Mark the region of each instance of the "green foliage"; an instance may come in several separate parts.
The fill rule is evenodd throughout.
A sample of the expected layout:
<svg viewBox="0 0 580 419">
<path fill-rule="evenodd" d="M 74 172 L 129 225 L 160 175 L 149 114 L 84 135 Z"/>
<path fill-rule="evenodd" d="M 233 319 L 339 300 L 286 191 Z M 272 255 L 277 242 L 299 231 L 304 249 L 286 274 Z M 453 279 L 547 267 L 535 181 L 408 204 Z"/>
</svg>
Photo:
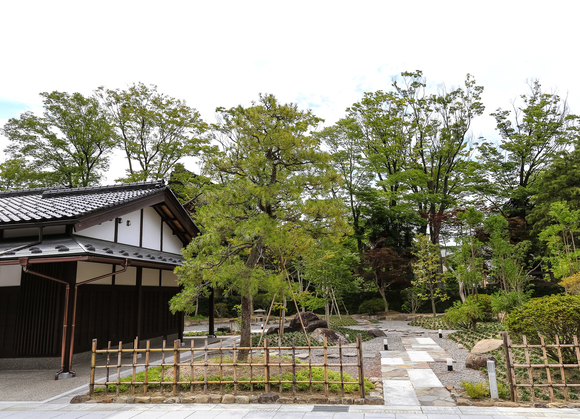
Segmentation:
<svg viewBox="0 0 580 419">
<path fill-rule="evenodd" d="M 526 292 L 518 291 L 505 292 L 504 290 L 500 290 L 495 293 L 491 296 L 491 308 L 493 313 L 497 314 L 501 313 L 505 313 L 509 314 L 513 310 L 520 307 L 526 303 L 531 297 L 533 290 L 530 290 Z"/>
<path fill-rule="evenodd" d="M 230 312 L 227 304 L 223 303 L 219 303 L 215 304 L 215 313 L 216 317 L 221 318 L 229 317 L 230 316 Z"/>
<path fill-rule="evenodd" d="M 107 170 L 109 154 L 117 144 L 110 125 L 101 106 L 96 98 L 83 96 L 79 93 L 68 93 L 55 91 L 51 93 L 41 93 L 43 100 L 43 116 L 38 116 L 31 112 L 25 112 L 18 118 L 9 119 L 1 131 L 8 139 L 10 143 L 5 150 L 11 159 L 4 163 L 1 169 L 4 186 L 12 188 L 40 186 L 53 186 L 84 187 L 98 184 L 103 171 Z"/>
<path fill-rule="evenodd" d="M 184 333 L 184 336 L 190 337 L 201 336 L 207 336 L 208 334 L 208 332 L 204 331 L 190 331 L 192 332 L 188 332 Z M 223 336 L 227 335 L 227 332 L 221 331 L 217 331 L 217 330 L 213 333 L 217 336 Z"/>
<path fill-rule="evenodd" d="M 431 299 L 433 316 L 436 316 L 435 300 L 445 301 L 448 297 L 440 286 L 445 283 L 445 276 L 439 272 L 441 256 L 441 252 L 439 246 L 431 242 L 427 236 L 423 235 L 416 236 L 417 243 L 413 253 L 417 260 L 412 264 L 415 277 L 413 281 L 413 286 L 427 290 L 423 295 L 423 299 Z"/>
<path fill-rule="evenodd" d="M 519 342 L 524 334 L 529 344 L 540 344 L 540 336 L 544 336 L 546 344 L 554 344 L 556 335 L 560 338 L 561 343 L 573 343 L 573 335 L 580 336 L 580 296 L 564 295 L 554 295 L 530 300 L 520 308 L 513 310 L 504 321 L 511 338 Z M 573 348 L 561 348 L 562 354 L 565 363 L 577 363 Z M 552 359 L 557 360 L 558 356 L 556 348 L 547 347 L 546 351 Z"/>
<path fill-rule="evenodd" d="M 379 312 L 385 311 L 386 307 L 383 299 L 381 298 L 377 298 L 369 300 L 362 303 L 359 308 L 359 313 L 367 313 L 373 315 Z"/>
<path fill-rule="evenodd" d="M 167 179 L 175 164 L 183 157 L 198 155 L 208 141 L 200 136 L 208 129 L 196 110 L 188 106 L 182 101 L 157 92 L 157 86 L 137 83 L 124 90 L 99 88 L 96 93 L 108 111 L 108 116 L 115 130 L 115 137 L 127 157 L 128 166 L 127 175 L 122 181 L 131 182 L 161 179 Z"/>
<path fill-rule="evenodd" d="M 452 326 L 446 321 L 445 317 L 428 317 L 420 316 L 422 317 L 417 317 L 408 324 L 414 326 L 419 326 L 425 329 L 435 330 L 442 329 L 450 329 Z"/>
<path fill-rule="evenodd" d="M 330 328 L 339 327 L 351 326 L 355 326 L 359 323 L 354 319 L 348 316 L 344 316 L 344 315 L 340 317 L 336 315 L 334 316 L 330 316 Z"/>
<path fill-rule="evenodd" d="M 464 303 L 457 301 L 452 308 L 448 309 L 445 315 L 445 320 L 453 325 L 459 325 L 462 327 L 472 327 L 475 332 L 478 322 L 484 319 L 485 315 L 484 304 L 476 302 L 476 299 L 471 296 L 466 299 Z"/>
<path fill-rule="evenodd" d="M 480 382 L 474 384 L 470 382 L 466 381 L 462 381 L 461 384 L 462 388 L 466 391 L 469 396 L 474 399 L 478 399 L 490 397 L 490 391 L 488 385 Z"/>
</svg>

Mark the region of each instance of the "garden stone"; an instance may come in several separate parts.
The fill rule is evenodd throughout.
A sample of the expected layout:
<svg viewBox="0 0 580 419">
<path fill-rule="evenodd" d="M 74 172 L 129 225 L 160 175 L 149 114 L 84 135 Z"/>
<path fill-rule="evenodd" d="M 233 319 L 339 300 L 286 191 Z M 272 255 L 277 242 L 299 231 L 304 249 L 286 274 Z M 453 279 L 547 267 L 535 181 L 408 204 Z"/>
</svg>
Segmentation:
<svg viewBox="0 0 580 419">
<path fill-rule="evenodd" d="M 315 330 L 319 328 L 327 328 L 328 326 L 327 322 L 324 320 L 320 320 L 318 321 L 314 321 L 305 326 L 305 329 L 307 333 L 311 333 Z"/>
<path fill-rule="evenodd" d="M 328 404 L 328 398 L 322 397 L 312 397 L 310 401 L 311 404 Z"/>
<path fill-rule="evenodd" d="M 384 402 L 383 398 L 379 397 L 372 396 L 365 399 L 365 403 L 368 405 L 383 405 L 384 403 Z"/>
<path fill-rule="evenodd" d="M 205 404 L 209 403 L 209 396 L 207 395 L 199 395 L 194 398 L 194 403 L 199 404 Z"/>
<path fill-rule="evenodd" d="M 258 396 L 252 395 L 253 396 L 249 396 L 249 403 L 258 403 Z"/>
<path fill-rule="evenodd" d="M 495 357 L 485 355 L 477 354 L 471 354 L 467 356 L 465 363 L 466 368 L 477 370 L 487 367 L 487 361 L 490 360 L 496 361 Z"/>
<path fill-rule="evenodd" d="M 145 404 L 149 404 L 151 401 L 151 397 L 135 397 L 135 402 L 138 403 Z"/>
<path fill-rule="evenodd" d="M 476 343 L 474 347 L 469 351 L 473 354 L 481 354 L 493 351 L 493 350 L 497 349 L 503 345 L 503 340 L 493 339 L 483 339 Z"/>
<path fill-rule="evenodd" d="M 350 405 L 353 404 L 353 398 L 351 397 L 343 397 L 341 400 L 342 404 Z"/>
<path fill-rule="evenodd" d="M 258 398 L 258 403 L 263 404 L 275 404 L 278 400 L 281 397 L 277 394 L 273 393 L 267 393 L 260 395 Z"/>
<path fill-rule="evenodd" d="M 227 394 L 223 396 L 221 402 L 223 404 L 233 404 L 235 401 L 235 396 L 232 394 Z"/>
<path fill-rule="evenodd" d="M 281 404 L 292 404 L 293 402 L 293 398 L 289 397 L 281 397 L 278 399 L 278 403 Z"/>
<path fill-rule="evenodd" d="M 370 335 L 376 337 L 383 337 L 387 336 L 382 330 L 374 328 L 375 329 L 370 329 L 366 332 Z"/>
<path fill-rule="evenodd" d="M 326 325 L 318 327 L 327 327 L 326 322 L 319 317 L 319 316 L 309 310 L 308 312 L 301 313 L 303 312 L 297 313 L 290 323 L 288 327 L 293 331 L 302 331 L 302 323 L 303 323 L 308 332 L 308 325 L 312 323 L 323 321 Z M 301 319 L 303 320 L 301 324 Z"/>
<path fill-rule="evenodd" d="M 167 398 L 161 403 L 166 404 L 173 404 L 181 402 L 179 397 L 169 397 L 171 398 Z"/>
<path fill-rule="evenodd" d="M 344 336 L 340 333 L 336 331 L 329 329 L 324 328 L 320 328 L 315 330 L 312 334 L 312 338 L 320 342 L 324 341 L 325 335 L 327 339 L 327 343 L 336 345 L 340 342 L 343 346 L 349 343 Z"/>
<path fill-rule="evenodd" d="M 249 397 L 247 396 L 235 396 L 234 400 L 236 404 L 248 404 L 249 402 Z"/>
<path fill-rule="evenodd" d="M 74 396 L 70 401 L 71 404 L 75 404 L 84 403 L 88 402 L 90 400 L 90 396 L 86 395 L 76 395 L 78 396 Z"/>
<path fill-rule="evenodd" d="M 473 404 L 469 399 L 461 398 L 457 398 L 456 401 L 456 405 L 459 406 L 472 406 Z"/>
<path fill-rule="evenodd" d="M 536 408 L 546 408 L 550 407 L 546 404 L 537 402 L 535 403 L 534 403 L 533 407 Z"/>
<path fill-rule="evenodd" d="M 165 397 L 163 396 L 154 396 L 150 398 L 150 403 L 163 403 L 165 401 Z"/>
<path fill-rule="evenodd" d="M 191 404 L 195 403 L 195 396 L 192 396 L 188 397 L 184 397 L 181 399 L 181 403 L 184 404 Z"/>
<path fill-rule="evenodd" d="M 222 399 L 222 396 L 220 395 L 210 395 L 209 398 L 209 403 L 212 404 L 217 404 L 221 403 Z"/>
</svg>

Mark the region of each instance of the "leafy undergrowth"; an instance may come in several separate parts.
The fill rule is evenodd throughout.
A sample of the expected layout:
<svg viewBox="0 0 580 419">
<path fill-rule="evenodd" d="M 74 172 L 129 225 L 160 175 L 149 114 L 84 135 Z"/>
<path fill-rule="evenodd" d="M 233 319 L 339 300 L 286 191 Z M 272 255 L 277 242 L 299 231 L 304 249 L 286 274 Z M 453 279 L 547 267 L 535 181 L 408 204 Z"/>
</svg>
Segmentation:
<svg viewBox="0 0 580 419">
<path fill-rule="evenodd" d="M 335 326 L 341 327 L 350 326 L 354 326 L 358 325 L 358 322 L 354 319 L 350 317 L 346 316 L 341 316 L 341 317 L 334 315 L 336 316 L 329 316 L 329 319 L 331 328 Z"/>
<path fill-rule="evenodd" d="M 418 317 L 408 324 L 414 326 L 419 326 L 425 329 L 436 330 L 440 329 L 447 330 L 454 328 L 444 320 L 444 317 L 428 317 Z"/>
<path fill-rule="evenodd" d="M 469 350 L 479 341 L 485 339 L 502 339 L 501 334 L 505 329 L 501 323 L 495 322 L 479 322 L 477 325 L 477 331 L 474 332 L 472 329 L 466 329 L 462 328 L 448 335 L 447 338 L 459 344 L 463 344 L 465 348 Z"/>
<path fill-rule="evenodd" d="M 466 392 L 470 397 L 474 399 L 489 398 L 490 394 L 489 382 L 483 383 L 479 382 L 475 384 L 467 381 L 462 381 L 461 385 Z M 497 385 L 499 398 L 504 399 L 510 399 L 509 387 L 501 381 L 497 381 Z"/>
<path fill-rule="evenodd" d="M 199 336 L 207 336 L 209 332 L 207 331 L 194 331 L 190 332 L 184 333 L 184 336 L 192 337 Z M 227 332 L 221 331 L 216 331 L 214 332 L 216 336 L 223 336 L 227 335 Z"/>
<path fill-rule="evenodd" d="M 307 338 L 310 339 L 311 346 L 323 346 L 323 343 L 313 338 L 311 333 L 308 333 L 306 338 L 304 332 L 290 332 L 283 335 L 280 343 L 278 334 L 264 335 L 260 344 L 260 347 L 264 346 L 264 339 L 269 338 L 269 346 L 282 346 L 288 347 L 292 346 L 293 338 L 295 346 L 307 346 L 308 342 Z M 335 326 L 331 326 L 331 329 L 341 333 L 349 343 L 355 343 L 357 334 L 361 334 L 362 342 L 374 339 L 374 336 L 369 335 L 365 330 L 355 330 L 344 327 Z M 257 347 L 260 340 L 261 334 L 252 334 L 252 345 Z M 333 346 L 330 342 L 327 346 Z"/>
<path fill-rule="evenodd" d="M 148 390 L 154 391 L 159 389 L 168 391 L 172 390 L 173 372 L 172 367 L 166 366 L 163 372 L 164 376 L 161 380 L 162 367 L 153 367 L 148 370 L 148 381 L 160 381 L 169 383 L 164 385 L 154 384 L 148 384 Z M 224 390 L 229 393 L 234 390 L 234 383 L 219 384 L 220 374 L 207 375 L 193 375 L 195 381 L 207 382 L 209 391 L 215 391 Z M 271 387 L 274 391 L 280 389 L 276 381 L 289 381 L 293 380 L 292 372 L 287 372 L 280 374 L 273 374 L 270 378 Z M 297 366 L 296 375 L 296 381 L 310 381 L 310 369 L 304 366 Z M 250 381 L 250 375 L 242 375 L 238 374 L 238 390 L 247 391 L 252 389 L 252 385 L 243 381 Z M 264 375 L 251 375 L 254 390 L 265 390 Z M 131 390 L 132 376 L 120 379 L 119 393 L 124 393 Z M 203 391 L 204 384 L 179 384 L 180 391 Z M 324 369 L 320 367 L 312 367 L 312 381 L 324 381 Z M 344 384 L 344 391 L 349 394 L 359 392 L 360 388 L 358 384 Z M 337 371 L 327 370 L 328 381 L 340 381 L 341 374 Z M 310 383 L 296 383 L 296 391 L 310 391 Z M 342 387 L 339 383 L 329 384 L 330 391 L 334 393 L 340 392 Z M 344 382 L 356 382 L 359 380 L 347 373 L 343 373 Z M 314 392 L 324 391 L 324 384 L 316 383 L 311 387 Z M 183 366 L 179 381 L 187 381 L 191 376 L 182 372 L 188 368 Z M 143 382 L 145 378 L 145 372 L 139 372 L 135 378 L 135 382 Z M 282 391 L 292 391 L 292 383 L 282 383 Z M 374 389 L 374 385 L 365 379 L 365 392 Z M 222 374 L 222 381 L 234 381 L 233 375 Z M 116 392 L 116 385 L 108 385 L 109 392 Z M 143 385 L 136 385 L 135 389 L 138 393 L 143 391 Z M 94 388 L 96 393 L 104 391 L 104 387 Z M 255 357 L 253 362 L 259 362 L 259 357 Z M 212 368 L 219 368 L 219 364 L 214 364 Z M 224 359 L 222 363 L 228 361 Z"/>
</svg>

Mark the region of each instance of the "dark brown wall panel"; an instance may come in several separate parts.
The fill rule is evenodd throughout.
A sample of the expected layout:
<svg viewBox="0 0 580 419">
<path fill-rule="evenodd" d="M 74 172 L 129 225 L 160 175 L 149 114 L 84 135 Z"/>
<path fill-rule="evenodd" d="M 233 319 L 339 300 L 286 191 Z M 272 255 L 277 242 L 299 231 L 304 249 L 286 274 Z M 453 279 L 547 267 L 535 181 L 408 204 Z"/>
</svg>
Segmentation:
<svg viewBox="0 0 580 419">
<path fill-rule="evenodd" d="M 16 286 L 14 287 L 0 287 L 0 357 L 9 357 L 13 356 L 13 347 L 16 329 L 16 323 L 18 304 L 20 292 L 20 287 Z"/>
</svg>

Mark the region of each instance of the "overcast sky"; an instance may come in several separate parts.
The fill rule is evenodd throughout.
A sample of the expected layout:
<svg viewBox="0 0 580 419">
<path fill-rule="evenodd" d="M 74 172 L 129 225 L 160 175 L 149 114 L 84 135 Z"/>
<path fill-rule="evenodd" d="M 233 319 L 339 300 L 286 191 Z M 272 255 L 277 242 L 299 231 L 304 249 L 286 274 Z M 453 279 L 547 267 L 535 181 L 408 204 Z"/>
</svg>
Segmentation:
<svg viewBox="0 0 580 419">
<path fill-rule="evenodd" d="M 160 92 L 182 99 L 200 112 L 206 121 L 213 123 L 216 106 L 248 105 L 262 93 L 273 93 L 281 102 L 297 102 L 302 109 L 310 108 L 329 125 L 343 116 L 346 107 L 359 100 L 364 91 L 388 90 L 393 77 L 404 71 L 422 70 L 433 89 L 442 82 L 448 87 L 461 85 L 468 72 L 485 88 L 483 98 L 487 113 L 474 122 L 472 135 L 498 139 L 490 113 L 499 107 L 510 108 L 510 101 L 528 91 L 526 80 L 537 78 L 545 89 L 568 97 L 572 112 L 580 113 L 580 78 L 578 74 L 579 3 L 574 1 L 353 1 L 156 1 L 5 1 L 0 5 L 0 125 L 27 110 L 41 110 L 39 92 L 62 91 L 89 94 L 97 87 L 122 88 L 139 81 L 157 85 Z M 107 184 L 123 173 L 124 161 L 107 178 Z M 0 137 L 0 150 L 6 146 L 6 140 Z"/>
</svg>

